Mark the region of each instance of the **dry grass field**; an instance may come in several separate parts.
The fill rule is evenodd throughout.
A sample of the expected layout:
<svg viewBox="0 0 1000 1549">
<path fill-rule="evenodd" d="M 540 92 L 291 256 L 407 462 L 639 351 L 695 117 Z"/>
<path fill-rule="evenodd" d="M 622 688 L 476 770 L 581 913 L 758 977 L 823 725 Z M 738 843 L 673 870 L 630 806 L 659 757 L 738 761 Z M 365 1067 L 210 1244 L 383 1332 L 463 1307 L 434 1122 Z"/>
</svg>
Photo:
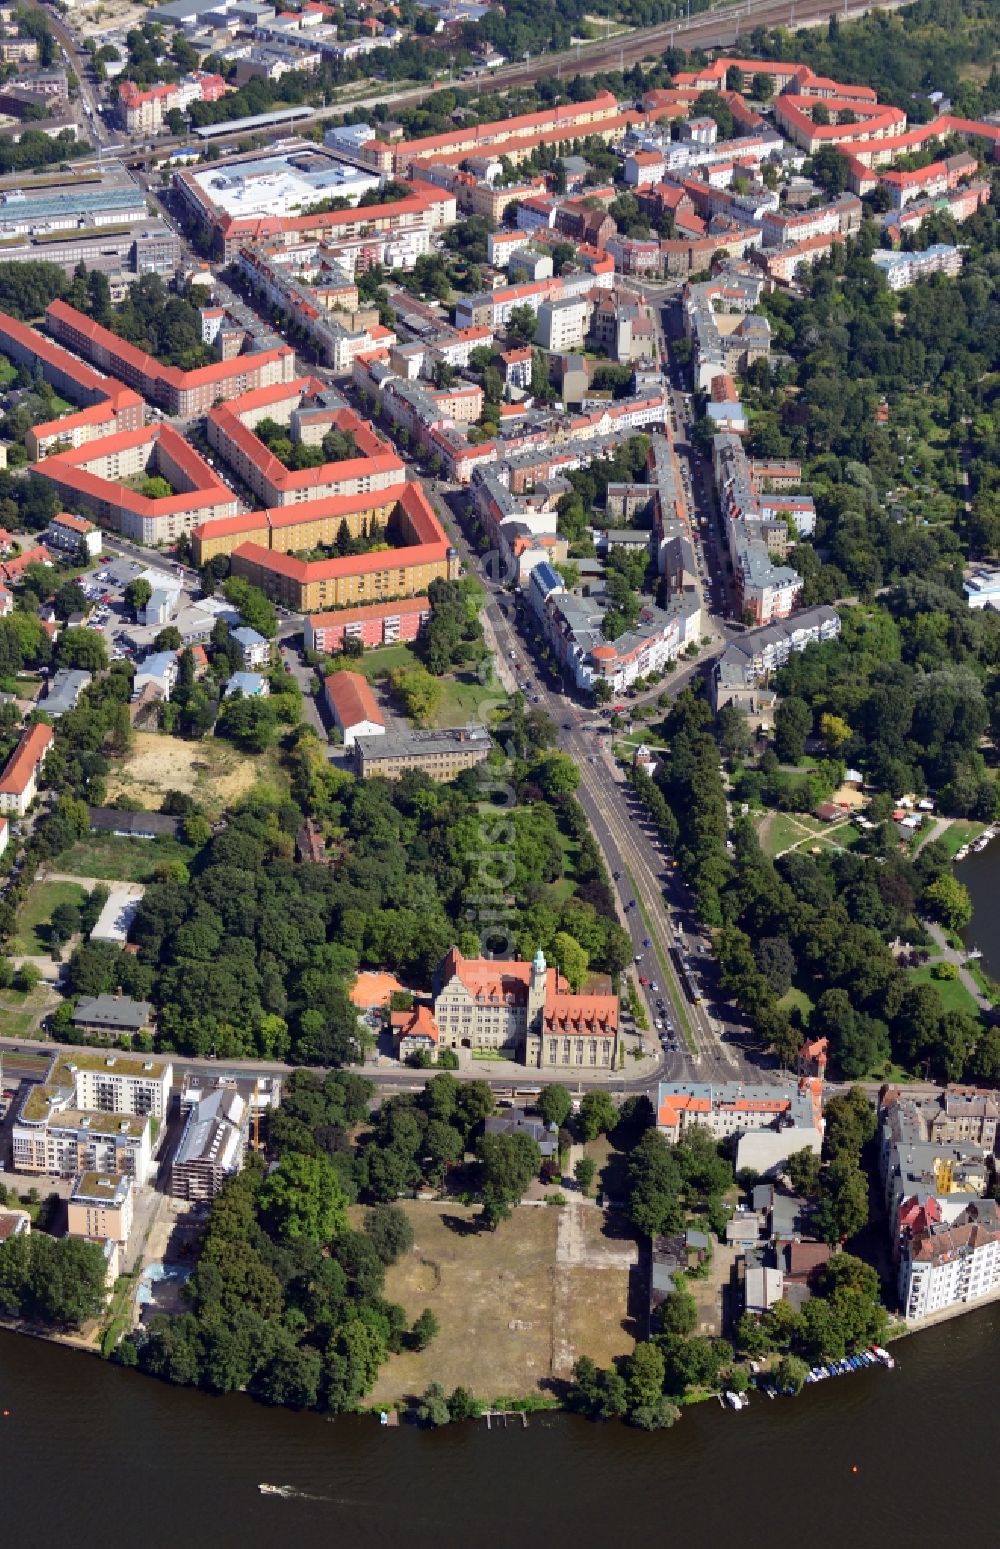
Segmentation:
<svg viewBox="0 0 1000 1549">
<path fill-rule="evenodd" d="M 133 753 L 108 776 L 108 799 L 128 795 L 147 809 L 157 810 L 167 790 L 178 790 L 196 798 L 209 816 L 213 816 L 251 789 L 259 780 L 273 777 L 276 765 L 268 755 L 256 757 L 244 754 L 227 742 L 210 738 L 191 742 L 156 732 L 136 732 Z"/>
<path fill-rule="evenodd" d="M 391 1403 L 422 1392 L 435 1380 L 449 1391 L 460 1384 L 482 1400 L 545 1394 L 552 1379 L 567 1379 L 577 1356 L 586 1352 L 603 1365 L 633 1347 L 626 1328 L 630 1263 L 636 1255 L 633 1241 L 603 1237 L 603 1212 L 576 1199 L 563 1208 L 523 1206 L 495 1233 L 473 1231 L 475 1211 L 453 1202 L 403 1202 L 417 1235 L 414 1250 L 388 1271 L 385 1295 L 404 1306 L 411 1320 L 430 1305 L 442 1329 L 427 1350 L 391 1356 L 368 1400 L 374 1404 Z"/>
</svg>

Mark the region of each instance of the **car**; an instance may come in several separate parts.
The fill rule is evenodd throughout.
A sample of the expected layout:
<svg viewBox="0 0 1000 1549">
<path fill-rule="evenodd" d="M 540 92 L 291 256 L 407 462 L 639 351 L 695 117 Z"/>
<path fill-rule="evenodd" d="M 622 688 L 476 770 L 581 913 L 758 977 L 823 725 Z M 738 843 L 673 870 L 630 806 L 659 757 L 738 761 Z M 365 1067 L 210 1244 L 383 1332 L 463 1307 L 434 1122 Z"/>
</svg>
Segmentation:
<svg viewBox="0 0 1000 1549">
<path fill-rule="evenodd" d="M 662 1020 L 656 1019 L 654 1023 L 657 1030 L 663 1030 L 663 1025 Z"/>
<path fill-rule="evenodd" d="M 570 731 L 572 730 L 572 723 L 569 721 L 565 721 L 562 725 L 563 730 Z"/>
<path fill-rule="evenodd" d="M 643 941 L 643 947 L 647 949 L 652 946 L 651 939 L 647 937 Z"/>
<path fill-rule="evenodd" d="M 642 958 L 641 954 L 636 954 L 634 957 L 634 962 L 637 964 L 641 962 Z"/>
<path fill-rule="evenodd" d="M 658 984 L 654 981 L 651 986 L 654 992 L 654 993 L 658 992 L 659 988 Z"/>
<path fill-rule="evenodd" d="M 617 881 L 620 880 L 621 874 L 619 870 L 615 870 L 612 875 L 613 875 L 613 880 Z"/>
<path fill-rule="evenodd" d="M 644 987 L 648 987 L 649 983 L 648 977 L 644 975 L 639 975 L 639 981 L 640 985 Z"/>
</svg>

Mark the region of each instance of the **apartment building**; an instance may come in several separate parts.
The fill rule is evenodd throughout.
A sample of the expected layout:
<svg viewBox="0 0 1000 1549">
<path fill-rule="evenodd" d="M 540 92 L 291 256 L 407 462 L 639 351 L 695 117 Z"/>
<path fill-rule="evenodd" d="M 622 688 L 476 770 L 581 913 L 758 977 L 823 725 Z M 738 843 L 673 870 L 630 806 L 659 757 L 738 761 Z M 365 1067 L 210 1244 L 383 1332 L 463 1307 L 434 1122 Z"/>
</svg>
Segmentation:
<svg viewBox="0 0 1000 1549">
<path fill-rule="evenodd" d="M 189 419 L 206 412 L 219 399 L 229 399 L 278 382 L 290 382 L 295 376 L 294 351 L 288 346 L 249 352 L 187 372 L 162 364 L 154 357 L 141 351 L 59 299 L 46 309 L 46 325 L 55 338 L 174 416 Z"/>
<path fill-rule="evenodd" d="M 832 607 L 820 606 L 802 610 L 785 619 L 748 631 L 731 641 L 715 664 L 709 683 L 710 700 L 716 714 L 726 703 L 734 703 L 750 709 L 761 685 L 796 652 L 804 650 L 810 645 L 837 638 L 841 628 L 840 617 Z"/>
<path fill-rule="evenodd" d="M 37 473 L 53 484 L 63 500 L 109 529 L 148 546 L 173 541 L 199 524 L 232 516 L 238 508 L 237 498 L 182 435 L 167 423 L 107 436 L 78 448 L 54 453 L 37 465 Z M 149 498 L 121 482 L 125 479 L 143 473 L 160 474 L 175 492 L 165 497 Z"/>
<path fill-rule="evenodd" d="M 51 726 L 39 723 L 22 733 L 17 746 L 0 775 L 0 813 L 21 817 L 26 814 L 37 794 L 38 780 L 54 736 Z"/>
<path fill-rule="evenodd" d="M 67 1203 L 67 1235 L 102 1242 L 109 1240 L 125 1248 L 131 1232 L 134 1210 L 134 1183 L 130 1174 L 102 1174 L 96 1171 L 80 1173 L 75 1179 L 71 1195 Z"/>
<path fill-rule="evenodd" d="M 194 101 L 214 102 L 224 95 L 228 89 L 222 75 L 196 71 L 180 81 L 142 89 L 134 81 L 121 82 L 118 89 L 118 113 L 122 127 L 131 135 L 158 134 L 172 109 L 184 110 Z"/>
<path fill-rule="evenodd" d="M 95 558 L 101 553 L 102 539 L 99 529 L 92 522 L 63 511 L 53 518 L 46 535 L 46 542 L 68 553 L 83 556 L 90 560 Z"/>
<path fill-rule="evenodd" d="M 170 1174 L 170 1192 L 173 1197 L 194 1201 L 212 1200 L 224 1182 L 238 1173 L 242 1167 L 248 1147 L 252 1108 L 248 1093 L 241 1088 L 252 1086 L 250 1082 L 231 1081 L 197 1093 L 186 1102 L 182 1093 L 182 1112 L 187 1111 L 184 1128 L 172 1160 Z"/>
<path fill-rule="evenodd" d="M 73 1177 L 81 1173 L 128 1174 L 138 1185 L 147 1181 L 151 1167 L 151 1118 L 162 1124 L 168 1111 L 173 1073 L 171 1063 L 121 1054 L 93 1054 L 55 1055 L 43 1082 L 30 1088 L 23 1101 L 11 1134 L 15 1171 Z"/>
<path fill-rule="evenodd" d="M 705 1128 L 717 1141 L 761 1130 L 795 1130 L 802 1147 L 808 1146 L 819 1153 L 824 1127 L 822 1114 L 823 1082 L 817 1078 L 800 1078 L 794 1082 L 781 1085 L 754 1085 L 738 1082 L 708 1083 L 659 1083 L 657 1102 L 657 1128 L 671 1144 L 676 1144 L 692 1126 Z"/>
<path fill-rule="evenodd" d="M 536 340 L 546 350 L 557 353 L 573 350 L 582 344 L 588 329 L 592 307 L 589 300 L 583 297 L 562 297 L 558 299 L 543 302 L 538 308 L 537 319 Z"/>
<path fill-rule="evenodd" d="M 426 595 L 371 604 L 358 607 L 310 615 L 305 619 L 304 632 L 306 648 L 331 655 L 342 649 L 346 640 L 358 640 L 366 648 L 415 640 L 431 615 L 430 603 Z"/>
<path fill-rule="evenodd" d="M 963 249 L 950 244 L 936 243 L 919 252 L 900 252 L 882 249 L 875 250 L 872 254 L 872 261 L 884 274 L 889 289 L 895 291 L 907 288 L 918 281 L 937 273 L 953 277 L 961 273 L 964 261 Z"/>
<path fill-rule="evenodd" d="M 960 1308 L 969 1308 L 1000 1292 L 1000 1218 L 995 1200 L 985 1199 L 967 1205 L 951 1223 L 940 1220 L 932 1200 L 921 1210 L 914 1225 L 905 1228 L 901 1245 L 897 1287 L 901 1311 L 908 1322 L 917 1323 Z"/>
<path fill-rule="evenodd" d="M 267 508 L 346 496 L 363 496 L 401 489 L 405 482 L 405 463 L 369 424 L 349 409 L 326 404 L 329 396 L 318 379 L 303 378 L 263 388 L 211 408 L 206 420 L 207 441 Z M 254 433 L 254 426 L 264 419 L 288 420 L 290 440 L 308 445 L 319 444 L 328 431 L 338 431 L 352 438 L 357 455 L 299 470 L 289 470 Z"/>
</svg>

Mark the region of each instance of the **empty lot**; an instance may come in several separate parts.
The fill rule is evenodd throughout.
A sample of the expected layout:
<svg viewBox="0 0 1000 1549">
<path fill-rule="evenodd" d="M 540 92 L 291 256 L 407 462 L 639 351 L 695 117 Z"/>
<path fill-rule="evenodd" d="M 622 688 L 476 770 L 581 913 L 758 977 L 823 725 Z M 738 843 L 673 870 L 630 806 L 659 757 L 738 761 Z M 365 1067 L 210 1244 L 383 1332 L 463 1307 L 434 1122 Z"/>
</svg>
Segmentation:
<svg viewBox="0 0 1000 1549">
<path fill-rule="evenodd" d="M 522 1206 L 495 1233 L 474 1231 L 475 1210 L 450 1202 L 402 1202 L 416 1233 L 415 1248 L 387 1272 L 385 1296 L 402 1304 L 411 1320 L 429 1305 L 440 1322 L 440 1333 L 427 1350 L 391 1356 L 368 1400 L 387 1404 L 422 1392 L 434 1380 L 449 1390 L 461 1384 L 483 1401 L 551 1392 L 551 1379 L 567 1379 L 577 1355 L 588 1354 L 602 1365 L 633 1348 L 626 1327 L 630 1265 L 635 1256 L 634 1242 L 604 1236 L 602 1211 L 577 1200 L 563 1208 Z"/>
</svg>

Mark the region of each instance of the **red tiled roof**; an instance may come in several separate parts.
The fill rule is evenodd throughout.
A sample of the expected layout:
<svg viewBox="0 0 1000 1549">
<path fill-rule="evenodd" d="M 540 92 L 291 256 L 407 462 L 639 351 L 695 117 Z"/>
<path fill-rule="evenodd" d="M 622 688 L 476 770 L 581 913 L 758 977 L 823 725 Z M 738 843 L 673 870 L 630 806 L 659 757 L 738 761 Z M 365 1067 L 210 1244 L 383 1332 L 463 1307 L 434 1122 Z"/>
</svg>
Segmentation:
<svg viewBox="0 0 1000 1549">
<path fill-rule="evenodd" d="M 53 740 L 54 734 L 52 727 L 38 722 L 23 734 L 18 745 L 0 776 L 0 794 L 19 796 L 24 792 Z"/>
<path fill-rule="evenodd" d="M 363 722 L 384 726 L 384 720 L 369 683 L 362 674 L 346 670 L 341 670 L 327 676 L 324 681 L 327 699 L 339 725 L 346 730 Z"/>
<path fill-rule="evenodd" d="M 344 625 L 368 619 L 392 617 L 414 613 L 430 614 L 430 603 L 426 593 L 412 597 L 372 603 L 310 615 L 308 621 L 315 632 L 337 624 Z"/>
</svg>

